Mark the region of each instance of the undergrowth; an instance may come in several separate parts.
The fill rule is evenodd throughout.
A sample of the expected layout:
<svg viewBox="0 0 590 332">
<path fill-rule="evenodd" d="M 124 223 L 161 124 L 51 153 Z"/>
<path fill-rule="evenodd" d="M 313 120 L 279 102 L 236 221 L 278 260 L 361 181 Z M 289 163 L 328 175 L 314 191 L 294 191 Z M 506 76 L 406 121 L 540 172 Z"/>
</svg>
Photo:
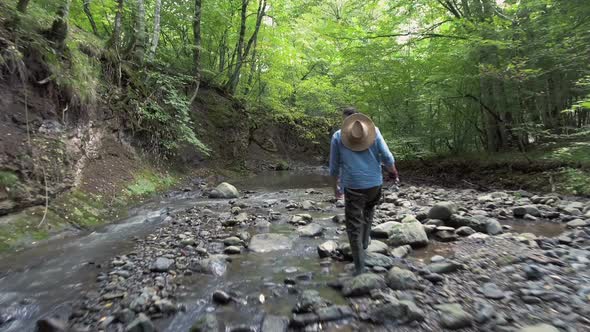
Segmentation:
<svg viewBox="0 0 590 332">
<path fill-rule="evenodd" d="M 162 176 L 157 174 L 150 170 L 144 170 L 135 175 L 134 181 L 130 184 L 129 184 L 125 190 L 125 194 L 128 196 L 136 196 L 140 197 L 155 193 L 160 190 L 171 187 L 178 182 L 178 179 L 173 176 L 169 174 Z"/>
</svg>

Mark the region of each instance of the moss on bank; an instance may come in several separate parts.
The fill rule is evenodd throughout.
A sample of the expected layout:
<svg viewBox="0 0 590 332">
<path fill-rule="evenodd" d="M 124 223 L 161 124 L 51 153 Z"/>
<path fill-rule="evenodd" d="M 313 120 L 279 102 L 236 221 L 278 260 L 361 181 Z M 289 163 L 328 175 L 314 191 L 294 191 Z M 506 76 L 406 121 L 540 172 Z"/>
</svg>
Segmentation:
<svg viewBox="0 0 590 332">
<path fill-rule="evenodd" d="M 95 228 L 117 219 L 127 217 L 128 207 L 136 205 L 146 198 L 168 190 L 182 181 L 182 174 L 160 171 L 146 166 L 142 171 L 138 172 L 130 183 L 124 185 L 121 194 L 116 197 L 105 197 L 85 192 L 75 189 L 59 196 L 50 202 L 45 216 L 45 206 L 32 207 L 17 213 L 0 217 L 0 252 L 5 252 L 30 246 L 67 230 L 86 230 Z"/>
</svg>

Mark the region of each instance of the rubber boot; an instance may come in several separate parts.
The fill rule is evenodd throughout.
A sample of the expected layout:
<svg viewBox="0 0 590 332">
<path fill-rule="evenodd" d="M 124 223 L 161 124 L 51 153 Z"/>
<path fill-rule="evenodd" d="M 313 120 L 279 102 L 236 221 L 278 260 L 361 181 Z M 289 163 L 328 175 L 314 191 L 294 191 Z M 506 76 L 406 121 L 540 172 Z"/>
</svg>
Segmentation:
<svg viewBox="0 0 590 332">
<path fill-rule="evenodd" d="M 364 273 L 365 271 L 365 252 L 363 248 L 362 249 L 360 241 L 356 241 L 355 245 L 351 245 L 351 251 L 355 267 L 355 271 L 354 275 L 357 276 Z"/>
</svg>

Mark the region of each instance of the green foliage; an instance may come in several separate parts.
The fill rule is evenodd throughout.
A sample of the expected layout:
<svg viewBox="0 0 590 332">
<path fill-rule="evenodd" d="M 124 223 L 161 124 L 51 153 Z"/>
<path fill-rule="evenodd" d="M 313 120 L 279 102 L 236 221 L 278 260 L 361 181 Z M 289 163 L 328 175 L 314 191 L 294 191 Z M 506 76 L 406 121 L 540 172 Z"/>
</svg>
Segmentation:
<svg viewBox="0 0 590 332">
<path fill-rule="evenodd" d="M 149 145 L 155 152 L 165 155 L 171 155 L 176 153 L 183 143 L 191 144 L 205 154 L 210 150 L 196 137 L 190 115 L 190 104 L 187 96 L 178 90 L 190 82 L 191 78 L 183 75 L 173 76 L 151 71 L 145 73 L 145 80 L 142 84 L 144 90 L 132 90 L 130 103 L 136 110 L 132 115 L 135 119 L 135 130 L 142 136 L 146 137 Z M 145 97 L 143 91 L 150 94 Z"/>
<path fill-rule="evenodd" d="M 590 123 L 590 64 L 587 60 L 590 44 L 588 35 L 590 10 L 586 0 L 539 0 L 517 1 L 469 0 L 448 2 L 420 0 L 379 1 L 329 0 L 324 1 L 278 0 L 269 5 L 257 39 L 250 41 L 255 25 L 258 1 L 250 1 L 247 10 L 245 43 L 252 41 L 252 51 L 241 65 L 240 82 L 234 97 L 266 112 L 280 121 L 298 126 L 302 137 L 313 139 L 305 130 L 319 120 L 337 124 L 338 107 L 352 104 L 373 117 L 399 157 L 410 158 L 439 154 L 459 154 L 486 150 L 496 152 L 511 148 L 525 149 L 532 142 L 562 127 L 582 127 Z M 103 64 L 79 50 L 91 48 L 101 51 L 114 30 L 117 1 L 91 1 L 90 10 L 98 28 L 95 35 L 80 1 L 71 2 L 68 57 L 53 56 L 54 72 L 60 84 L 77 90 L 82 101 L 95 99 L 100 88 L 97 68 L 102 65 L 109 76 L 123 78 L 118 106 L 133 120 L 133 131 L 155 152 L 166 156 L 176 153 L 181 144 L 189 144 L 206 153 L 207 149 L 197 137 L 189 116 L 191 92 L 195 73 L 193 27 L 194 1 L 162 1 L 160 41 L 154 58 L 142 70 L 128 62 L 137 36 L 134 20 L 139 14 L 135 2 L 125 1 L 122 14 L 121 55 L 112 50 L 103 53 Z M 240 25 L 240 3 L 233 1 L 205 1 L 202 8 L 200 72 L 210 86 L 225 86 L 236 66 Z M 23 26 L 40 32 L 50 26 L 60 2 L 40 0 L 31 3 L 28 13 L 20 16 Z M 146 33 L 151 36 L 155 28 L 154 0 L 146 0 Z"/>
<path fill-rule="evenodd" d="M 178 180 L 169 175 L 161 176 L 153 172 L 148 170 L 144 170 L 136 175 L 134 181 L 128 185 L 126 190 L 126 194 L 130 196 L 145 196 L 149 194 L 152 194 L 160 190 L 168 188 L 174 185 Z"/>
<path fill-rule="evenodd" d="M 0 186 L 9 188 L 13 186 L 19 182 L 17 175 L 12 172 L 8 171 L 0 171 Z"/>
<path fill-rule="evenodd" d="M 576 195 L 590 195 L 590 173 L 586 171 L 572 168 L 565 168 L 559 175 L 558 181 L 558 185 L 560 192 L 564 192 L 569 193 Z"/>
</svg>

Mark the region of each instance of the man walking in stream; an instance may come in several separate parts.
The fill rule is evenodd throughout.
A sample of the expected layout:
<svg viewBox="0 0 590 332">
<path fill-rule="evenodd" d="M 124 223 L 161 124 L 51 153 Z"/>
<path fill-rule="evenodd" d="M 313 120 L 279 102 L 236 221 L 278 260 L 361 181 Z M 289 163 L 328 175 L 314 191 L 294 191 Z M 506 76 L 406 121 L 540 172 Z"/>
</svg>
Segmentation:
<svg viewBox="0 0 590 332">
<path fill-rule="evenodd" d="M 331 141 L 330 158 L 330 174 L 334 179 L 335 194 L 338 199 L 344 194 L 345 202 L 345 222 L 355 267 L 355 276 L 364 273 L 365 251 L 370 243 L 370 233 L 375 207 L 380 202 L 383 181 L 382 170 L 382 163 L 387 172 L 394 177 L 397 183 L 399 180 L 394 158 L 380 132 L 369 117 L 357 112 L 355 108 L 349 107 L 343 110 L 344 120 L 341 129 L 334 133 Z"/>
</svg>

